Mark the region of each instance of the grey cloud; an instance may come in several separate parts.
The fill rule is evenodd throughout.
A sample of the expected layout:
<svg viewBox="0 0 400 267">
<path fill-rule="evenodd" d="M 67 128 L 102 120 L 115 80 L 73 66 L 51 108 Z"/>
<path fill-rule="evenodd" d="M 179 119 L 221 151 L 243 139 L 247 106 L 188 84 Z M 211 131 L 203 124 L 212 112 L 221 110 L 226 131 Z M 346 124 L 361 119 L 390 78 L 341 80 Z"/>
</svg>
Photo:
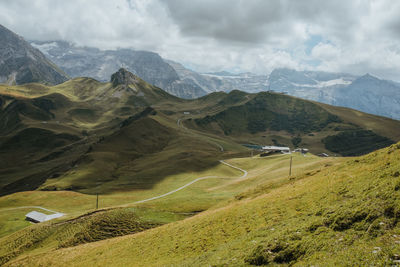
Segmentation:
<svg viewBox="0 0 400 267">
<path fill-rule="evenodd" d="M 154 48 L 157 38 L 161 39 L 167 37 L 169 24 L 162 21 L 169 18 L 164 17 L 165 10 L 147 1 L 137 1 L 133 4 L 125 0 L 116 0 L 112 1 L 104 0 L 69 1 L 53 0 L 16 0 L 14 1 L 0 1 L 0 11 L 1 23 L 28 39 L 37 39 L 42 40 L 61 39 L 71 41 L 81 45 L 93 45 L 101 48 L 134 47 L 144 48 L 149 47 Z M 157 24 L 162 26 L 154 26 Z"/>
<path fill-rule="evenodd" d="M 400 64 L 400 50 L 399 46 L 400 28 L 400 2 L 391 0 L 372 0 L 358 1 L 338 0 L 334 1 L 304 0 L 143 0 L 16 0 L 10 1 L 0 0 L 0 23 L 28 39 L 47 40 L 61 39 L 81 45 L 93 46 L 101 49 L 130 48 L 154 51 L 160 53 L 164 57 L 192 66 L 201 71 L 233 70 L 266 73 L 277 67 L 287 67 L 299 69 L 317 69 L 330 71 L 369 72 L 379 74 L 385 78 L 399 80 Z M 319 53 L 305 53 L 313 48 L 306 42 L 314 35 L 319 36 L 322 44 L 311 44 L 319 47 Z M 306 62 L 321 62 L 315 66 Z"/>
<path fill-rule="evenodd" d="M 224 40 L 242 42 L 261 42 L 268 38 L 270 34 L 273 35 L 273 28 L 276 27 L 275 22 L 284 15 L 283 5 L 278 0 L 268 1 L 257 0 L 249 1 L 244 1 L 238 0 L 232 1 L 228 0 L 214 1 L 210 0 L 204 1 L 197 0 L 193 1 L 167 0 L 165 3 L 169 13 L 184 35 L 206 37 L 211 37 L 217 40 Z"/>
<path fill-rule="evenodd" d="M 278 36 L 290 36 L 293 32 L 293 25 L 296 23 L 307 23 L 311 26 L 318 27 L 325 30 L 333 32 L 339 35 L 344 34 L 344 39 L 349 29 L 358 23 L 358 17 L 354 15 L 354 11 L 362 7 L 346 0 L 330 1 L 308 0 L 307 1 L 287 0 L 274 0 L 270 1 L 256 0 L 251 1 L 235 0 L 206 1 L 198 0 L 185 1 L 177 0 L 165 0 L 165 4 L 169 11 L 170 15 L 178 26 L 184 35 L 204 37 L 209 37 L 222 41 L 226 40 L 231 41 L 254 43 L 267 41 L 274 39 Z"/>
</svg>

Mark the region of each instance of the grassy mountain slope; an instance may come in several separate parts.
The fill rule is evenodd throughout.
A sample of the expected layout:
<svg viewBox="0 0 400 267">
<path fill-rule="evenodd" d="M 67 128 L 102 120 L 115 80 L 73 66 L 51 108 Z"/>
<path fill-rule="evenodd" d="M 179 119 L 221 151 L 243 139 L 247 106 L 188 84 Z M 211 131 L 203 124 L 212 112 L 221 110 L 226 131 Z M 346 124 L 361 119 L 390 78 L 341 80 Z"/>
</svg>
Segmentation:
<svg viewBox="0 0 400 267">
<path fill-rule="evenodd" d="M 300 146 L 309 148 L 315 152 L 322 152 L 335 153 L 347 156 L 361 155 L 392 144 L 400 139 L 400 125 L 398 121 L 393 120 L 358 112 L 352 110 L 334 107 L 275 93 L 260 93 L 252 95 L 237 91 L 233 91 L 217 103 L 223 106 L 228 103 L 228 107 L 205 116 L 186 122 L 187 127 L 204 131 L 212 130 L 212 132 L 242 143 L 249 142 L 264 144 L 284 145 L 292 147 Z M 352 144 L 350 148 L 345 145 Z"/>
<path fill-rule="evenodd" d="M 270 92 L 250 94 L 235 90 L 229 93 L 214 93 L 195 100 L 182 100 L 148 83 L 121 68 L 106 84 L 89 78 L 76 78 L 55 86 L 31 83 L 20 86 L 0 85 L 0 212 L 0 264 L 19 265 L 187 265 L 261 265 L 265 264 L 338 265 L 392 264 L 400 260 L 398 247 L 400 231 L 397 225 L 399 218 L 399 167 L 400 143 L 360 158 L 349 159 L 294 155 L 293 177 L 287 177 L 289 155 L 242 158 L 251 152 L 240 144 L 279 145 L 308 148 L 314 153 L 325 152 L 348 156 L 361 155 L 390 145 L 400 140 L 400 122 L 348 109 L 330 106 Z M 53 221 L 31 226 L 23 220 L 27 210 L 41 210 L 31 205 L 42 205 L 68 214 Z M 219 163 L 219 159 L 228 159 L 231 164 L 250 171 L 245 180 L 238 170 Z M 170 195 L 164 195 L 200 177 L 207 178 Z M 101 211 L 93 211 L 96 193 L 101 195 Z M 143 203 L 139 201 L 160 195 L 164 197 Z"/>
<path fill-rule="evenodd" d="M 206 171 L 173 175 L 163 180 L 151 189 L 120 192 L 111 194 L 100 195 L 100 207 L 107 208 L 97 213 L 95 221 L 102 224 L 105 234 L 98 235 L 99 231 L 95 229 L 93 234 L 87 229 L 85 221 L 91 221 L 96 197 L 80 193 L 64 191 L 34 191 L 17 193 L 0 198 L 0 237 L 4 236 L 0 241 L 0 258 L 2 262 L 11 260 L 19 255 L 33 255 L 47 251 L 76 245 L 80 242 L 69 243 L 65 246 L 59 245 L 65 243 L 65 239 L 76 239 L 72 237 L 84 233 L 84 243 L 109 238 L 111 233 L 127 234 L 127 232 L 120 231 L 114 226 L 120 218 L 119 213 L 129 214 L 133 216 L 132 221 L 138 218 L 142 221 L 163 224 L 197 214 L 216 205 L 222 205 L 234 197 L 239 199 L 244 197 L 240 194 L 261 183 L 268 184 L 269 189 L 275 188 L 290 181 L 287 176 L 289 159 L 288 155 L 277 155 L 270 157 L 238 158 L 227 162 L 250 171 L 245 179 L 237 179 L 243 174 L 232 168 L 222 164 Z M 56 220 L 27 227 L 28 223 L 23 221 L 25 213 L 29 210 L 35 209 L 31 207 L 15 209 L 13 207 L 27 206 L 35 205 L 44 206 L 68 214 Z M 305 157 L 296 153 L 293 160 L 293 172 L 299 175 L 307 172 L 319 170 L 322 166 L 340 163 L 341 159 L 337 158 L 321 158 L 310 155 Z M 163 194 L 199 177 L 211 176 L 212 175 L 220 178 L 204 180 L 171 195 L 145 203 L 133 204 L 136 201 Z M 120 220 L 122 226 L 125 220 Z M 13 234 L 17 229 L 23 229 Z M 118 206 L 123 208 L 115 210 Z"/>
<path fill-rule="evenodd" d="M 0 153 L 6 160 L 1 162 L 0 182 L 1 194 L 7 194 L 23 190 L 30 190 L 38 188 L 45 190 L 58 190 L 62 189 L 77 190 L 88 193 L 100 193 L 108 191 L 149 188 L 167 176 L 188 171 L 197 171 L 215 166 L 218 162 L 221 152 L 218 146 L 207 136 L 200 137 L 182 130 L 177 123 L 177 115 L 184 113 L 179 109 L 184 109 L 188 102 L 170 95 L 162 90 L 150 85 L 139 78 L 124 70 L 120 70 L 113 77 L 111 83 L 101 83 L 89 78 L 77 78 L 53 87 L 36 84 L 29 84 L 22 86 L 0 86 L 1 104 L 0 112 L 1 122 Z M 222 141 L 236 152 L 246 151 L 246 149 L 229 141 Z M 219 137 L 212 137 L 213 141 Z"/>
<path fill-rule="evenodd" d="M 322 107 L 329 112 L 341 118 L 346 121 L 350 124 L 354 124 L 368 130 L 372 130 L 378 134 L 389 138 L 393 140 L 396 140 L 400 131 L 400 126 L 398 120 L 394 120 L 386 117 L 383 117 L 361 112 L 357 110 L 341 107 L 336 107 L 322 103 L 314 102 Z"/>
<path fill-rule="evenodd" d="M 241 195 L 240 199 L 225 206 L 207 211 L 191 218 L 136 234 L 31 256 L 21 257 L 9 264 L 33 265 L 76 266 L 84 264 L 94 265 L 125 266 L 188 265 L 192 266 L 215 265 L 247 265 L 280 264 L 337 266 L 350 265 L 389 265 L 398 260 L 400 236 L 399 220 L 400 156 L 400 142 L 388 148 L 357 158 L 350 159 L 341 164 L 295 177 L 287 183 L 275 189 L 263 184 Z"/>
<path fill-rule="evenodd" d="M 400 140 L 400 122 L 349 110 L 315 103 L 280 94 L 268 93 L 250 94 L 239 91 L 228 93 L 214 93 L 195 100 L 184 100 L 170 95 L 164 91 L 147 83 L 122 68 L 112 76 L 110 83 L 102 83 L 90 78 L 77 78 L 55 86 L 28 84 L 21 86 L 0 85 L 0 155 L 6 159 L 0 163 L 0 194 L 7 194 L 24 190 L 73 190 L 88 193 L 99 193 L 150 188 L 168 176 L 215 167 L 219 159 L 232 157 L 248 150 L 240 145 L 247 142 L 262 145 L 270 144 L 307 147 L 314 153 L 326 152 L 347 155 L 363 154 Z M 360 134 L 367 137 L 358 143 Z"/>
<path fill-rule="evenodd" d="M 216 115 L 201 119 L 196 120 L 197 125 L 206 126 L 211 122 L 216 122 L 222 129 L 226 135 L 244 132 L 255 133 L 264 132 L 268 129 L 278 131 L 284 130 L 290 133 L 302 132 L 303 133 L 309 133 L 315 131 L 319 131 L 332 122 L 340 122 L 341 120 L 337 117 L 320 108 L 316 105 L 310 102 L 282 95 L 270 93 L 260 93 L 242 105 L 230 107 Z"/>
</svg>

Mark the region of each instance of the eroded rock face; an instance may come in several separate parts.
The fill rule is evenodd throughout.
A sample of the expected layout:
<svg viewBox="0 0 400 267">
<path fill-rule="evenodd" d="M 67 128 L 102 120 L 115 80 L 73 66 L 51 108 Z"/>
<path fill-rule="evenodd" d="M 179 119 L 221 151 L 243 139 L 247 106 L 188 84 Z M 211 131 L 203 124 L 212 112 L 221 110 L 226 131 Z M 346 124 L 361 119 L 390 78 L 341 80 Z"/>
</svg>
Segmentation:
<svg viewBox="0 0 400 267">
<path fill-rule="evenodd" d="M 119 85 L 123 85 L 127 86 L 131 84 L 135 84 L 139 82 L 139 78 L 135 75 L 123 68 L 120 68 L 117 73 L 112 74 L 111 79 L 111 81 L 114 87 L 118 86 Z"/>
<path fill-rule="evenodd" d="M 33 47 L 21 37 L 1 25 L 0 26 L 0 82 L 11 84 L 21 84 L 33 82 L 38 82 L 52 85 L 61 83 L 67 80 L 68 78 L 55 64 L 51 62 L 37 49 Z"/>
</svg>

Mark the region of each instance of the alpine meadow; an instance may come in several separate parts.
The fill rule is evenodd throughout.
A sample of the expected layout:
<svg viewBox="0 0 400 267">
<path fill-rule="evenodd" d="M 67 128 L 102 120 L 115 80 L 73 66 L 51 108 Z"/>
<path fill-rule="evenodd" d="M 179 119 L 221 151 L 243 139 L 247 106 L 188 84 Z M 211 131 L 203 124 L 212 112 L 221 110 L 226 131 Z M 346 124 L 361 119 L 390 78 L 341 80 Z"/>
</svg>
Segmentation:
<svg viewBox="0 0 400 267">
<path fill-rule="evenodd" d="M 281 0 L 265 1 L 222 0 L 218 1 L 149 0 L 83 1 L 18 0 L 12 2 L 0 0 L 0 266 L 400 266 L 400 98 L 399 3 L 385 0 L 354 2 L 343 1 L 327 2 Z"/>
</svg>

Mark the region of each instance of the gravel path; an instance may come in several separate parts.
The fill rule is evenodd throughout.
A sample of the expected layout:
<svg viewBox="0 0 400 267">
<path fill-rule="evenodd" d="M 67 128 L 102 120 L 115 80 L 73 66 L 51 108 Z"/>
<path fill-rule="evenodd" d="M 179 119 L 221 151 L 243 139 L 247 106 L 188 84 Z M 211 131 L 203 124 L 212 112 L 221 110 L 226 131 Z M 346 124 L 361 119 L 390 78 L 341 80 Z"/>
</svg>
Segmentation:
<svg viewBox="0 0 400 267">
<path fill-rule="evenodd" d="M 210 176 L 207 176 L 203 177 L 197 178 L 190 182 L 176 189 L 161 195 L 146 199 L 134 202 L 131 204 L 137 204 L 147 202 L 153 200 L 159 199 L 172 194 L 181 190 L 199 181 L 207 179 L 219 179 L 224 178 L 226 177 Z M 220 160 L 221 163 L 230 167 L 238 170 L 244 173 L 243 174 L 243 175 L 239 177 L 238 178 L 238 179 L 242 179 L 246 177 L 248 174 L 248 172 L 247 171 L 243 169 L 225 162 L 226 161 Z"/>
</svg>

